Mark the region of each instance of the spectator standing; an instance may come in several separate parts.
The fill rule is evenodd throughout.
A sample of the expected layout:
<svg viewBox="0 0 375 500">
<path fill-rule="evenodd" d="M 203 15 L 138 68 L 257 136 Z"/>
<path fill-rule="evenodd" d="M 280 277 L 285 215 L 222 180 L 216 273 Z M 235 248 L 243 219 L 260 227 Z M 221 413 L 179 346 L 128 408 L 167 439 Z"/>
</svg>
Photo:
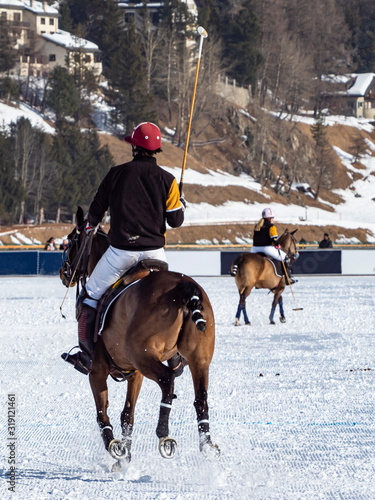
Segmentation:
<svg viewBox="0 0 375 500">
<path fill-rule="evenodd" d="M 46 243 L 44 248 L 45 249 L 43 250 L 52 251 L 56 250 L 55 241 L 56 240 L 52 237 L 50 237 Z"/>
<path fill-rule="evenodd" d="M 329 234 L 325 232 L 323 240 L 321 240 L 319 244 L 319 248 L 322 249 L 333 248 L 333 246 L 332 242 L 329 237 Z"/>
</svg>

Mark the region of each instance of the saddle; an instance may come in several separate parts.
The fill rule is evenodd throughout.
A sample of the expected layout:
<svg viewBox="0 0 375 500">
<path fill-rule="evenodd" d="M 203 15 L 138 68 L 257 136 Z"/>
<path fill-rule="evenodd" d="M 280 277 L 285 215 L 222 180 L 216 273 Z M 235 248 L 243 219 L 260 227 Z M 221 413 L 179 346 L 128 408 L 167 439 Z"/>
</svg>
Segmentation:
<svg viewBox="0 0 375 500">
<path fill-rule="evenodd" d="M 156 259 L 144 259 L 131 268 L 115 283 L 110 287 L 107 290 L 100 299 L 98 303 L 95 326 L 95 330 L 94 341 L 96 341 L 104 328 L 107 315 L 112 305 L 122 293 L 135 283 L 149 275 L 152 272 L 163 270 L 168 270 L 168 265 L 166 262 Z"/>
</svg>

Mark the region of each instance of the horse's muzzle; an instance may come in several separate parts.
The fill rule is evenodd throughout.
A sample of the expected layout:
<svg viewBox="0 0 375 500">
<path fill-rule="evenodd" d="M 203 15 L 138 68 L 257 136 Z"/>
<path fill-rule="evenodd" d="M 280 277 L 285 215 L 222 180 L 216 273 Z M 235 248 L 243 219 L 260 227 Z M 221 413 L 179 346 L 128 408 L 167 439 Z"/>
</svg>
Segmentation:
<svg viewBox="0 0 375 500">
<path fill-rule="evenodd" d="M 64 286 L 68 287 L 67 288 L 76 286 L 77 280 L 75 279 L 72 280 L 72 278 L 70 274 L 67 269 L 64 269 L 64 266 L 62 266 L 59 272 L 60 278 Z"/>
</svg>

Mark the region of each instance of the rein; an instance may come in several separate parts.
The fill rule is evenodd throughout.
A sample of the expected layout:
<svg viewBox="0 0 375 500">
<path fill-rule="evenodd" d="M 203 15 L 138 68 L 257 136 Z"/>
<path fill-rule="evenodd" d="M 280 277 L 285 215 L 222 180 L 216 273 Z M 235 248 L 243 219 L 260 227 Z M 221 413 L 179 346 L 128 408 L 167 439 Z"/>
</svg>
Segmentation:
<svg viewBox="0 0 375 500">
<path fill-rule="evenodd" d="M 64 252 L 64 260 L 62 266 L 64 275 L 69 281 L 64 298 L 60 307 L 60 311 L 63 318 L 66 316 L 62 312 L 62 308 L 69 290 L 76 275 L 78 276 L 77 282 L 76 297 L 78 298 L 80 292 L 79 287 L 79 282 L 83 286 L 85 285 L 88 274 L 88 264 L 94 235 L 97 231 L 97 229 L 93 230 L 89 234 L 85 234 L 83 244 L 79 247 L 79 237 L 85 224 L 84 224 L 79 227 L 76 227 L 76 231 L 74 236 L 67 247 Z M 76 256 L 71 264 L 69 258 L 72 248 L 76 248 Z"/>
</svg>

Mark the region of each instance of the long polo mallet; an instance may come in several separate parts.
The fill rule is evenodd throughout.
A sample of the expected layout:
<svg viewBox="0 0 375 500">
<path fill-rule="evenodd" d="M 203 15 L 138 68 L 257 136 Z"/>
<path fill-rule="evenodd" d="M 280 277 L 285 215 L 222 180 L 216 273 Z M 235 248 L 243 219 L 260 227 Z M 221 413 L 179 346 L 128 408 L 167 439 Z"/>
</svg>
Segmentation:
<svg viewBox="0 0 375 500">
<path fill-rule="evenodd" d="M 198 26 L 197 32 L 200 36 L 200 40 L 198 57 L 196 71 L 194 87 L 191 104 L 189 120 L 186 141 L 184 154 L 182 168 L 180 183 L 179 188 L 180 193 L 182 196 L 183 180 L 186 163 L 188 147 L 189 143 L 191 126 L 195 99 L 196 90 L 198 78 L 200 63 L 202 53 L 203 39 L 208 37 L 208 35 L 205 29 L 201 26 Z"/>
<path fill-rule="evenodd" d="M 293 291 L 286 268 L 284 261 L 282 258 L 281 253 L 279 248 L 278 250 L 279 254 L 282 264 L 288 284 L 289 284 L 290 288 L 294 300 L 295 302 L 295 297 Z M 293 311 L 298 311 L 303 310 L 303 308 L 294 308 Z"/>
</svg>

